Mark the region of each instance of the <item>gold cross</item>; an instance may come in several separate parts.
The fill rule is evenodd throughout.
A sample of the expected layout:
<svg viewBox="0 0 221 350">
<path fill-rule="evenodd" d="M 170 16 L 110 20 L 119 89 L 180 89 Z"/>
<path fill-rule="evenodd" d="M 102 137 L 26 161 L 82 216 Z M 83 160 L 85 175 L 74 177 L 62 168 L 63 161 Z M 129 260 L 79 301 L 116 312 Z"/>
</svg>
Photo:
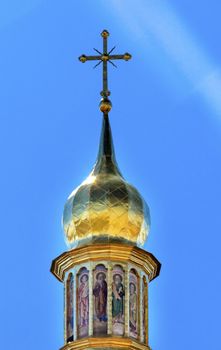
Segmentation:
<svg viewBox="0 0 221 350">
<path fill-rule="evenodd" d="M 133 57 L 128 53 L 127 53 L 120 55 L 111 55 L 111 54 L 115 48 L 114 46 L 108 53 L 107 42 L 107 41 L 109 34 L 110 33 L 106 30 L 102 30 L 104 31 L 100 34 L 103 38 L 103 53 L 102 53 L 96 49 L 93 49 L 100 55 L 90 56 L 82 55 L 78 58 L 83 64 L 87 61 L 100 61 L 93 67 L 95 68 L 103 62 L 103 90 L 101 91 L 101 95 L 103 98 L 101 102 L 100 107 L 101 111 L 105 113 L 109 112 L 111 108 L 111 103 L 108 98 L 109 95 L 110 97 L 110 92 L 108 89 L 107 68 L 107 62 L 111 63 L 115 68 L 117 66 L 111 61 L 116 60 L 123 59 L 126 61 L 130 60 Z"/>
</svg>

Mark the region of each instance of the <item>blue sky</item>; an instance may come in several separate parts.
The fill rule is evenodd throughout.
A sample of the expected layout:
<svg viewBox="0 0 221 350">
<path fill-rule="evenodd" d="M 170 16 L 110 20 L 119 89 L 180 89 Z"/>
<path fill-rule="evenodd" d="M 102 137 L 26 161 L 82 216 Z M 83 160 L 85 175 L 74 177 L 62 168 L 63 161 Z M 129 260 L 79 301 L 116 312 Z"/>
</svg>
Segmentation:
<svg viewBox="0 0 221 350">
<path fill-rule="evenodd" d="M 220 0 L 203 1 L 127 0 L 66 1 L 8 0 L 0 2 L 0 67 L 1 73 L 0 96 L 1 211 L 1 263 L 2 269 L 0 297 L 0 340 L 2 348 L 16 349 L 58 349 L 63 344 L 63 287 L 49 272 L 51 260 L 66 249 L 61 226 L 62 207 L 68 195 L 88 174 L 92 167 L 97 153 L 101 122 L 98 106 L 101 87 L 101 70 L 93 70 L 90 63 L 83 65 L 76 59 L 81 53 L 93 53 L 93 47 L 102 48 L 100 33 L 106 27 L 110 32 L 110 46 L 117 45 L 117 53 L 130 52 L 134 57 L 129 63 L 119 62 L 118 69 L 109 68 L 113 107 L 110 117 L 118 162 L 125 177 L 139 189 L 150 206 L 152 221 L 151 233 L 145 247 L 162 262 L 161 276 L 150 285 L 150 343 L 153 350 L 220 349 L 220 298 L 221 276 L 219 271 L 221 236 L 220 202 L 221 194 L 221 91 Z"/>
</svg>

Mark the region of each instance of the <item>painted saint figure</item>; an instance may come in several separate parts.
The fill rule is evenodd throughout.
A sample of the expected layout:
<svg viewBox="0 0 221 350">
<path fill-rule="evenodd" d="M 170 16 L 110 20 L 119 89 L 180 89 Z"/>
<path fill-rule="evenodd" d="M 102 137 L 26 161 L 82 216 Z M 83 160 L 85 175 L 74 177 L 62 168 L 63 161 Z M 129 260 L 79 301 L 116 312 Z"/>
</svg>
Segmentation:
<svg viewBox="0 0 221 350">
<path fill-rule="evenodd" d="M 120 274 L 116 274 L 113 276 L 112 293 L 112 313 L 113 321 L 123 323 L 124 305 L 124 294 L 125 296 L 124 287 L 122 281 L 122 277 Z"/>
<path fill-rule="evenodd" d="M 129 300 L 129 319 L 130 331 L 130 335 L 134 337 L 137 337 L 137 314 L 138 310 L 137 306 L 137 300 L 136 287 L 135 283 L 131 282 L 130 281 L 129 288 L 129 294 L 130 292 Z"/>
<path fill-rule="evenodd" d="M 71 272 L 68 276 L 68 278 L 66 284 L 66 302 L 67 306 L 66 311 L 66 338 L 67 342 L 73 341 L 73 275 Z"/>
<path fill-rule="evenodd" d="M 86 336 L 88 335 L 89 315 L 89 287 L 88 280 L 89 278 L 87 273 L 84 273 L 79 276 L 78 298 L 78 327 L 79 331 L 78 332 L 80 337 Z"/>
<path fill-rule="evenodd" d="M 93 294 L 95 298 L 95 314 L 98 320 L 101 321 L 107 321 L 107 289 L 106 274 L 103 272 L 99 272 L 96 276 L 96 281 L 93 290 Z"/>
</svg>

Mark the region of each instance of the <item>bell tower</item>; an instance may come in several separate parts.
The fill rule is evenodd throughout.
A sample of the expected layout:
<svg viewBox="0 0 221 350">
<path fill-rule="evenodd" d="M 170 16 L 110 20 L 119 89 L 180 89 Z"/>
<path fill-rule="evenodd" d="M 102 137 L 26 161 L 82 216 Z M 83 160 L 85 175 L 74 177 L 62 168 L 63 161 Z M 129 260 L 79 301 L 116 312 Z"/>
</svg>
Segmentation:
<svg viewBox="0 0 221 350">
<path fill-rule="evenodd" d="M 141 248 L 145 241 L 149 232 L 150 224 L 150 216 L 149 209 L 145 201 L 137 189 L 126 181 L 120 171 L 116 161 L 109 118 L 112 105 L 109 96 L 107 73 L 108 62 L 115 66 L 113 61 L 122 59 L 127 61 L 132 58 L 130 54 L 116 55 L 112 54 L 114 48 L 108 51 L 107 42 L 109 34 L 105 29 L 101 34 L 103 41 L 103 53 L 95 49 L 98 55 L 94 56 L 80 55 L 79 60 L 83 63 L 94 60 L 103 65 L 103 88 L 101 95 L 100 110 L 103 116 L 102 129 L 98 154 L 96 162 L 89 176 L 71 193 L 66 202 L 63 215 L 63 225 L 66 241 L 69 249 L 52 261 L 51 271 L 64 285 L 64 314 L 65 322 L 64 333 L 65 343 L 61 350 L 108 349 L 131 349 L 150 350 L 148 335 L 148 293 L 149 283 L 159 275 L 161 265 L 155 257 Z"/>
</svg>

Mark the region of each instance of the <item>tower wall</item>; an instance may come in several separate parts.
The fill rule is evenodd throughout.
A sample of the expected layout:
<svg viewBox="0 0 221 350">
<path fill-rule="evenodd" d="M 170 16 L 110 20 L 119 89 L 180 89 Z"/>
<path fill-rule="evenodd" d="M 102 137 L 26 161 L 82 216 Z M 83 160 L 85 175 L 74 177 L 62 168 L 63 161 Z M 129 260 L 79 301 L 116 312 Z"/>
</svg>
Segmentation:
<svg viewBox="0 0 221 350">
<path fill-rule="evenodd" d="M 65 293 L 64 328 L 64 339 L 65 345 L 62 350 L 77 349 L 149 349 L 148 340 L 148 288 L 149 282 L 158 275 L 160 266 L 157 260 L 149 253 L 137 247 L 124 246 L 116 244 L 110 244 L 108 245 L 98 245 L 78 248 L 65 253 L 53 261 L 52 267 L 52 271 L 64 284 Z"/>
</svg>

